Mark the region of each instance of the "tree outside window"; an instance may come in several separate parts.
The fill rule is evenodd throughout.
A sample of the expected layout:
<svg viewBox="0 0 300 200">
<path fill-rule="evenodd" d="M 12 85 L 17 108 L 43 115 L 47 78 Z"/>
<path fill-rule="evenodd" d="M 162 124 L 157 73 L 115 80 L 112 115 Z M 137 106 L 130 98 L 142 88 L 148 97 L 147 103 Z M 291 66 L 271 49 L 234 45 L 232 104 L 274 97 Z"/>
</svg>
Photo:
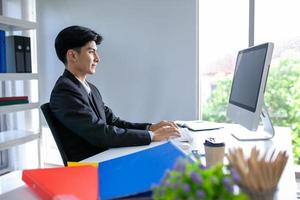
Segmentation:
<svg viewBox="0 0 300 200">
<path fill-rule="evenodd" d="M 269 110 L 274 126 L 282 126 L 291 127 L 294 158 L 295 163 L 300 164 L 300 94 L 299 90 L 300 86 L 300 26 L 297 25 L 300 14 L 297 10 L 300 6 L 300 1 L 292 0 L 279 1 L 265 0 L 263 1 L 255 1 L 255 33 L 254 41 L 256 45 L 267 42 L 272 42 L 275 44 L 265 95 L 265 102 Z M 210 1 L 199 1 L 199 63 L 201 75 L 200 79 L 202 87 L 201 99 L 202 109 L 202 120 L 222 122 L 229 122 L 226 116 L 226 111 L 231 85 L 237 51 L 248 47 L 248 17 L 249 1 L 229 0 L 220 5 L 220 1 L 212 0 Z"/>
</svg>

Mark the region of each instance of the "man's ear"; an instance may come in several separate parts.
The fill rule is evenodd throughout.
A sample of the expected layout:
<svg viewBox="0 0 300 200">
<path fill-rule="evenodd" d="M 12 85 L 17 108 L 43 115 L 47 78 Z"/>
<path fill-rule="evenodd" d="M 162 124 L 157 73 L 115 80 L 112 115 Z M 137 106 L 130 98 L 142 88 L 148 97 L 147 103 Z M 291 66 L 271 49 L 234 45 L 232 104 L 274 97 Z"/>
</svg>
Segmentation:
<svg viewBox="0 0 300 200">
<path fill-rule="evenodd" d="M 66 57 L 69 64 L 71 62 L 74 63 L 78 61 L 78 52 L 72 49 L 69 49 L 66 54 Z"/>
</svg>

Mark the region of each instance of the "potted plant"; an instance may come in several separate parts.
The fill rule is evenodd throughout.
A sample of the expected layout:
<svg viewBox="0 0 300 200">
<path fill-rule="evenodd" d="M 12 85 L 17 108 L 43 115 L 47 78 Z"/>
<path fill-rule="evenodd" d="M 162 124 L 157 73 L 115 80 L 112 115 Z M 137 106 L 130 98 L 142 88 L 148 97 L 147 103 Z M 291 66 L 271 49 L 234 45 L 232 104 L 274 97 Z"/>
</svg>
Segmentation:
<svg viewBox="0 0 300 200">
<path fill-rule="evenodd" d="M 248 198 L 244 193 L 238 193 L 234 191 L 234 187 L 235 183 L 232 175 L 228 170 L 224 170 L 224 166 L 220 164 L 215 165 L 208 168 L 204 167 L 199 160 L 195 161 L 196 162 L 190 160 L 180 158 L 182 159 L 178 159 L 174 167 L 171 171 L 167 171 L 161 181 L 159 185 L 155 186 L 153 192 L 153 199 L 158 200 L 168 200 L 185 199 L 190 200 L 194 199 L 217 200 L 243 200 Z"/>
</svg>

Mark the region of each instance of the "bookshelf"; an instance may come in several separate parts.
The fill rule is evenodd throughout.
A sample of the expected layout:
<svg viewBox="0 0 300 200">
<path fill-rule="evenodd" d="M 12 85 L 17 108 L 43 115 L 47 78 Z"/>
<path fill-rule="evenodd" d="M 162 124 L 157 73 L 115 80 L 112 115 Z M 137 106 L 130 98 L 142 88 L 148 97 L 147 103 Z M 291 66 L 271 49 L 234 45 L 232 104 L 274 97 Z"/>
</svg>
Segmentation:
<svg viewBox="0 0 300 200">
<path fill-rule="evenodd" d="M 38 74 L 36 73 L 0 73 L 0 79 L 1 81 L 12 80 L 38 80 Z"/>
<path fill-rule="evenodd" d="M 39 103 L 30 103 L 26 104 L 22 104 L 12 105 L 4 106 L 0 106 L 0 112 L 1 114 L 5 114 L 13 112 L 26 111 L 24 110 L 38 109 L 39 107 Z"/>
<path fill-rule="evenodd" d="M 11 131 L 5 131 L 1 132 L 0 143 L 0 150 L 4 150 L 15 146 L 18 145 L 35 140 L 39 138 L 39 134 L 32 131 L 20 130 L 13 130 Z"/>
<path fill-rule="evenodd" d="M 33 73 L 0 73 L 0 85 L 1 83 L 0 91 L 2 88 L 1 94 L 5 93 L 3 88 L 6 88 L 7 84 L 15 85 L 10 90 L 16 90 L 16 82 L 22 82 L 23 86 L 22 87 L 24 95 L 29 96 L 30 102 L 26 104 L 18 104 L 14 105 L 0 106 L 0 117 L 8 114 L 26 111 L 23 117 L 24 119 L 25 128 L 21 128 L 17 127 L 16 129 L 13 128 L 3 131 L 0 130 L 0 151 L 9 149 L 13 147 L 27 143 L 32 141 L 37 140 L 37 146 L 38 150 L 37 154 L 38 161 L 38 165 L 41 166 L 41 135 L 40 114 L 38 114 L 38 120 L 32 119 L 27 116 L 32 116 L 31 111 L 38 110 L 40 105 L 38 101 L 38 96 L 37 91 L 31 92 L 32 88 L 38 88 L 39 76 L 37 72 L 37 66 Z M 9 35 L 13 34 L 16 31 L 18 35 L 21 35 L 29 33 L 28 31 L 34 31 L 34 36 L 37 26 L 36 22 L 0 15 L 0 30 L 4 30 Z M 36 55 L 31 53 L 31 57 L 32 63 L 36 63 Z M 30 37 L 32 41 L 31 44 L 36 44 L 36 38 Z M 36 51 L 35 45 L 31 46 L 32 50 Z M 32 95 L 34 92 L 37 97 L 33 98 Z M 18 123 L 14 117 L 13 120 L 15 120 L 14 123 Z M 17 92 L 13 91 L 10 93 L 14 94 Z M 32 84 L 37 87 L 31 87 Z M 32 124 L 27 126 L 27 122 L 28 123 Z M 28 11 L 25 11 L 25 16 Z M 34 83 L 30 81 L 35 80 Z M 31 129 L 33 125 L 35 128 Z M 0 95 L 1 97 L 6 95 Z M 15 96 L 13 95 L 7 95 L 10 96 Z M 18 87 L 18 91 L 20 90 Z M 30 112 L 29 114 L 26 112 Z"/>
<path fill-rule="evenodd" d="M 0 16 L 0 28 L 1 30 L 12 31 L 27 30 L 31 30 L 36 28 L 36 23 L 34 22 L 23 20 L 12 18 L 10 17 Z"/>
</svg>

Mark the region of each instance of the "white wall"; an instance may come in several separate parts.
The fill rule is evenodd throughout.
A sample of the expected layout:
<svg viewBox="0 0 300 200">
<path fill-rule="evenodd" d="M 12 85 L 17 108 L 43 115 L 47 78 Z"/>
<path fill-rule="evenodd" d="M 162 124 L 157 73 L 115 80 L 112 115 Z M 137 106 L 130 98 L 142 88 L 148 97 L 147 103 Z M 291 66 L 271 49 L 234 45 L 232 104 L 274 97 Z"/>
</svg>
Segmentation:
<svg viewBox="0 0 300 200">
<path fill-rule="evenodd" d="M 196 0 L 88 0 L 84 1 L 64 0 L 37 0 L 38 40 L 38 61 L 41 78 L 41 102 L 49 101 L 50 92 L 56 80 L 63 70 L 63 65 L 56 57 L 54 46 L 54 39 L 59 31 L 69 25 L 83 25 L 93 29 L 104 37 L 104 41 L 99 47 L 101 62 L 98 66 L 96 74 L 88 77 L 88 80 L 95 84 L 101 92 L 105 102 L 119 117 L 132 121 L 139 122 L 148 121 L 153 122 L 165 119 L 174 119 L 191 120 L 196 118 L 197 112 L 197 100 L 196 33 Z"/>
</svg>

